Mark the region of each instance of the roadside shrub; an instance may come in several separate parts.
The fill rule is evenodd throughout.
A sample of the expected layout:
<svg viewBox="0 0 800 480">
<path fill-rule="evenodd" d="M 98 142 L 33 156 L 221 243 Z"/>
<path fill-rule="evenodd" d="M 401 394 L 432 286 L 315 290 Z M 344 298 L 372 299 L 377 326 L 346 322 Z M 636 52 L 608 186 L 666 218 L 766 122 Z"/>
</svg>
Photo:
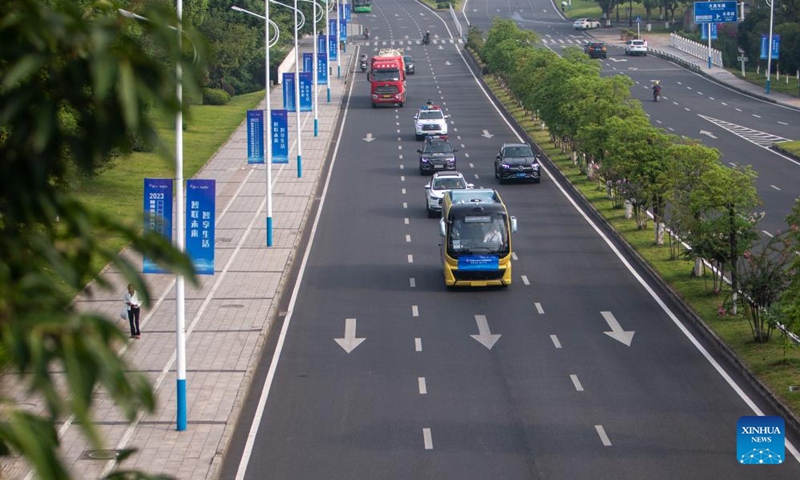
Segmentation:
<svg viewBox="0 0 800 480">
<path fill-rule="evenodd" d="M 236 89 L 232 84 L 226 83 L 222 83 L 222 88 L 230 97 L 234 97 L 236 94 Z"/>
<path fill-rule="evenodd" d="M 207 88 L 203 88 L 203 105 L 224 105 L 229 103 L 231 98 L 229 94 L 225 90 L 219 89 Z"/>
</svg>

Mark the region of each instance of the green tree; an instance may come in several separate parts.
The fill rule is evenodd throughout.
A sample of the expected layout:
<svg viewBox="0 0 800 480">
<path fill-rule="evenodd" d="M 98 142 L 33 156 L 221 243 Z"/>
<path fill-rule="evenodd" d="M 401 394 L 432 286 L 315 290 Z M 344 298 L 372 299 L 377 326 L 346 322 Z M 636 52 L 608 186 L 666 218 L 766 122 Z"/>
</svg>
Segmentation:
<svg viewBox="0 0 800 480">
<path fill-rule="evenodd" d="M 98 242 L 106 232 L 128 238 L 133 249 L 193 279 L 191 262 L 159 234 L 141 233 L 140 227 L 95 210 L 76 199 L 70 188 L 75 174 L 94 172 L 111 151 L 130 152 L 132 136 L 157 140 L 155 127 L 145 112 L 145 104 L 173 114 L 181 107 L 175 93 L 175 62 L 183 62 L 187 92 L 198 89 L 190 62 L 178 48 L 174 11 L 156 4 L 139 12 L 151 20 L 139 26 L 160 53 L 158 57 L 124 24 L 134 21 L 120 18 L 112 2 L 84 5 L 67 0 L 48 1 L 0 0 L 0 126 L 0 270 L 0 366 L 5 374 L 17 374 L 22 383 L 45 403 L 45 413 L 39 415 L 20 408 L 0 386 L 0 458 L 15 452 L 28 460 L 38 478 L 65 479 L 70 476 L 55 451 L 58 444 L 55 421 L 72 415 L 94 449 L 103 445 L 91 420 L 94 389 L 103 388 L 131 421 L 140 410 L 153 410 L 154 395 L 144 375 L 133 374 L 115 350 L 127 337 L 106 317 L 77 310 L 71 301 L 93 277 L 92 265 L 100 261 L 111 264 L 150 301 L 150 297 L 136 266 Z M 57 388 L 53 372 L 62 370 L 63 389 Z M 193 45 L 202 43 L 186 31 Z M 100 278 L 99 288 L 111 288 Z"/>
</svg>

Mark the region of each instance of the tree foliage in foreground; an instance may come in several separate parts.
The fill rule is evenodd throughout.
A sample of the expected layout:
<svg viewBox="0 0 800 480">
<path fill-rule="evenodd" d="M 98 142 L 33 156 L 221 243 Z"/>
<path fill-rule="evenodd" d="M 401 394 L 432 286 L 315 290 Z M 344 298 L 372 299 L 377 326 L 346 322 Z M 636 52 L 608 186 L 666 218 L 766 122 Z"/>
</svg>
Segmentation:
<svg viewBox="0 0 800 480">
<path fill-rule="evenodd" d="M 181 106 L 176 96 L 174 62 L 181 60 L 188 92 L 197 86 L 177 42 L 175 11 L 155 6 L 136 12 L 149 18 L 135 29 L 126 27 L 132 20 L 118 16 L 116 3 L 103 2 L 0 0 L 0 210 L 0 367 L 4 376 L 14 375 L 44 407 L 42 413 L 21 409 L 6 389 L 11 382 L 0 383 L 0 459 L 11 454 L 24 456 L 39 478 L 66 479 L 70 475 L 58 455 L 55 422 L 71 416 L 94 448 L 102 448 L 102 442 L 92 423 L 93 391 L 102 388 L 131 421 L 141 411 L 154 409 L 154 392 L 144 376 L 129 373 L 130 369 L 115 351 L 127 338 L 108 317 L 79 311 L 71 301 L 93 278 L 92 265 L 99 261 L 109 263 L 142 293 L 146 304 L 151 300 L 137 266 L 102 246 L 101 240 L 107 233 L 125 237 L 136 251 L 157 260 L 162 266 L 184 273 L 194 282 L 191 263 L 158 234 L 141 234 L 140 229 L 81 203 L 69 189 L 75 174 L 92 173 L 112 151 L 129 153 L 133 137 L 156 140 L 156 129 L 144 112 L 147 105 L 173 113 Z M 148 478 L 132 471 L 126 478 Z M 190 44 L 201 45 L 199 39 L 189 36 Z M 100 278 L 98 288 L 111 288 Z"/>
</svg>

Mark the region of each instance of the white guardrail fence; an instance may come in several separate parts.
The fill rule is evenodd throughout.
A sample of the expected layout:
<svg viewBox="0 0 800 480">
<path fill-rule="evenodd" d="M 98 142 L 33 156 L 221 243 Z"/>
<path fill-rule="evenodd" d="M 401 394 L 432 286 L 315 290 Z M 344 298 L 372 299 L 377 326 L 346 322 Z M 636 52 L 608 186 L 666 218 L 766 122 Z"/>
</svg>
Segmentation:
<svg viewBox="0 0 800 480">
<path fill-rule="evenodd" d="M 681 51 L 701 59 L 707 59 L 709 55 L 709 50 L 708 45 L 689 40 L 674 33 L 670 34 L 671 40 L 671 45 L 675 48 Z M 711 51 L 711 61 L 714 66 L 723 67 L 722 58 L 722 52 L 712 48 Z"/>
<path fill-rule="evenodd" d="M 462 27 L 458 19 L 455 11 L 452 5 L 450 2 L 449 7 L 450 13 L 453 21 L 456 27 L 459 39 L 460 38 L 466 40 Z"/>
</svg>

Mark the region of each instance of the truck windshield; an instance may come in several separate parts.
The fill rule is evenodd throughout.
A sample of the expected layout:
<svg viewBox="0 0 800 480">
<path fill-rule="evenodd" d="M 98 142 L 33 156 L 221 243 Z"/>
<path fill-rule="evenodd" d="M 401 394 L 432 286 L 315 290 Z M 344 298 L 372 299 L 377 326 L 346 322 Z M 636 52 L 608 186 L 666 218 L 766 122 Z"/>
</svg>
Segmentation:
<svg viewBox="0 0 800 480">
<path fill-rule="evenodd" d="M 386 69 L 384 70 L 373 70 L 373 81 L 400 81 L 400 71 L 397 69 Z"/>
<path fill-rule="evenodd" d="M 509 252 L 508 235 L 505 222 L 501 214 L 494 214 L 490 216 L 486 215 L 467 216 L 452 220 L 449 227 L 448 242 L 448 252 L 455 256 L 468 253 L 492 253 L 503 254 Z"/>
</svg>

